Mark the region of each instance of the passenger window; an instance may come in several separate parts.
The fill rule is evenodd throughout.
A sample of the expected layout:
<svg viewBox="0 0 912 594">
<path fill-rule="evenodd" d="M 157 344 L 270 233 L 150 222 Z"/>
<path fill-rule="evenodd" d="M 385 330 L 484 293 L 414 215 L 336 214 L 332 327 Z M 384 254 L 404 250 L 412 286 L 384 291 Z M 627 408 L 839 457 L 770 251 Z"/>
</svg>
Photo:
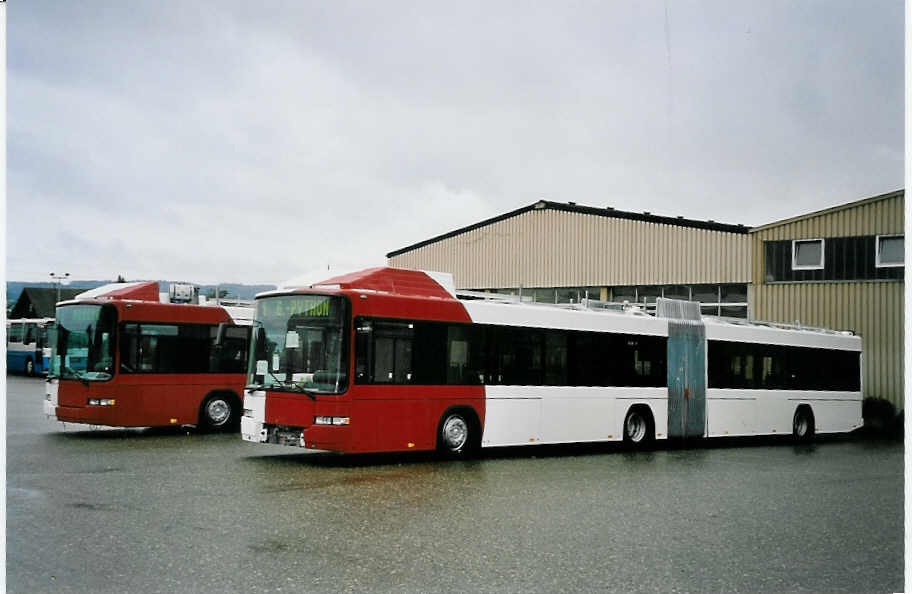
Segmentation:
<svg viewBox="0 0 912 594">
<path fill-rule="evenodd" d="M 545 339 L 545 385 L 567 385 L 568 371 L 568 365 L 567 332 L 552 332 L 546 332 Z"/>
<path fill-rule="evenodd" d="M 484 329 L 476 326 L 453 325 L 448 328 L 447 341 L 446 368 L 446 383 L 452 385 L 476 385 L 484 383 L 484 363 L 482 359 L 484 344 Z"/>
<path fill-rule="evenodd" d="M 8 342 L 15 343 L 21 343 L 23 336 L 23 325 L 20 323 L 15 323 L 10 325 L 9 329 L 8 338 Z"/>
<path fill-rule="evenodd" d="M 240 326 L 229 326 L 224 328 L 221 345 L 216 349 L 215 345 L 218 335 L 218 326 L 211 326 L 209 333 L 209 360 L 209 371 L 217 373 L 242 373 L 246 371 L 248 343 L 250 334 L 250 327 Z"/>
<path fill-rule="evenodd" d="M 414 331 L 413 324 L 407 323 L 383 322 L 375 322 L 374 327 L 372 378 L 373 383 L 379 383 L 402 384 L 411 383 L 412 377 L 412 343 Z"/>
<path fill-rule="evenodd" d="M 120 368 L 121 372 L 132 373 L 140 371 L 138 358 L 139 352 L 139 330 L 137 324 L 124 324 L 122 328 L 120 342 Z"/>
</svg>

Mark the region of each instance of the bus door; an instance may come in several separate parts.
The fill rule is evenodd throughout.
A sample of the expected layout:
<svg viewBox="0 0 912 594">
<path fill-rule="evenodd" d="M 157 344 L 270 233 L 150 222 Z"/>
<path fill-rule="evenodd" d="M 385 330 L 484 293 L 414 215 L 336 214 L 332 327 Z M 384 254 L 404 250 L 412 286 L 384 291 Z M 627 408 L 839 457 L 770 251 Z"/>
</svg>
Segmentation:
<svg viewBox="0 0 912 594">
<path fill-rule="evenodd" d="M 668 319 L 667 364 L 668 391 L 668 421 L 667 434 L 669 438 L 703 437 L 705 433 L 706 417 L 706 394 L 705 367 L 706 351 L 705 328 L 701 320 Z"/>
</svg>

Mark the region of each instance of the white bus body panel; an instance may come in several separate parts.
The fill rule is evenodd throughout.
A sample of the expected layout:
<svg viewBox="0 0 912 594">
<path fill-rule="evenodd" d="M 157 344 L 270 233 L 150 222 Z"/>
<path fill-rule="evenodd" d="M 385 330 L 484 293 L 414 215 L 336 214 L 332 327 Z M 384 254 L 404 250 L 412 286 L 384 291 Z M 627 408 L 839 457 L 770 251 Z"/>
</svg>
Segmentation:
<svg viewBox="0 0 912 594">
<path fill-rule="evenodd" d="M 861 337 L 847 333 L 824 332 L 794 329 L 785 330 L 767 326 L 740 324 L 735 324 L 710 317 L 704 319 L 707 341 L 715 340 L 804 347 L 823 348 L 840 350 L 861 351 L 862 347 Z"/>
<path fill-rule="evenodd" d="M 808 404 L 813 414 L 816 434 L 849 432 L 862 426 L 862 392 L 790 390 L 767 390 L 707 388 L 706 395 L 707 437 L 791 434 L 794 415 L 799 404 Z M 771 327 L 734 324 L 707 317 L 705 324 L 707 341 L 724 341 L 856 351 L 862 350 L 862 337 L 848 333 L 793 329 L 784 330 Z"/>
<path fill-rule="evenodd" d="M 264 428 L 265 418 L 265 412 L 266 392 L 247 390 L 245 393 L 243 403 L 243 413 L 241 419 L 241 435 L 243 440 L 258 443 L 266 442 L 267 438 L 267 432 Z"/>
<path fill-rule="evenodd" d="M 486 385 L 485 418 L 482 440 L 482 447 L 612 441 L 623 439 L 623 421 L 631 405 L 642 403 L 651 409 L 655 422 L 657 440 L 667 436 L 667 388 L 523 386 L 496 386 Z"/>
<path fill-rule="evenodd" d="M 56 418 L 56 408 L 58 405 L 58 389 L 59 387 L 57 379 L 50 379 L 45 382 L 45 399 L 43 405 L 43 409 L 46 416 Z"/>
<path fill-rule="evenodd" d="M 473 323 L 600 332 L 626 333 L 659 336 L 668 336 L 668 320 L 644 315 L 569 309 L 531 305 L 495 303 L 480 301 L 462 302 Z"/>
<path fill-rule="evenodd" d="M 810 405 L 814 417 L 816 433 L 832 433 L 849 432 L 862 426 L 861 405 L 861 394 L 856 392 L 717 389 L 707 389 L 707 437 L 791 434 L 793 417 L 799 404 Z"/>
</svg>

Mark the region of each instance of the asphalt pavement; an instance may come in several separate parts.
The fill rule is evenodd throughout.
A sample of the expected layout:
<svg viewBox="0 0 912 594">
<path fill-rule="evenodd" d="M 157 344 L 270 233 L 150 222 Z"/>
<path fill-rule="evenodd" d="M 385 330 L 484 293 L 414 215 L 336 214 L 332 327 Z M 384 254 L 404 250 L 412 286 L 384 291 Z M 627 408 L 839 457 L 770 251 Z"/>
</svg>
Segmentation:
<svg viewBox="0 0 912 594">
<path fill-rule="evenodd" d="M 782 440 L 735 440 L 631 454 L 615 446 L 540 447 L 487 451 L 477 460 L 450 463 L 425 455 L 345 456 L 243 442 L 237 434 L 202 434 L 186 430 L 94 429 L 47 420 L 42 413 L 43 381 L 7 375 L 7 590 L 15 592 L 616 592 L 901 592 L 903 567 L 903 444 L 842 438 L 799 447 Z"/>
</svg>

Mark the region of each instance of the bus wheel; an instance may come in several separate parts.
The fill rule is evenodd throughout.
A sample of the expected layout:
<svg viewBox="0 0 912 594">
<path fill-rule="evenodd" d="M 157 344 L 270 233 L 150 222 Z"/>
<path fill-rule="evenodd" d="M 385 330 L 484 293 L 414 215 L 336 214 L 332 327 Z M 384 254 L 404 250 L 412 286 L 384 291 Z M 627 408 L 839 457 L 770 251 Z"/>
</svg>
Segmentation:
<svg viewBox="0 0 912 594">
<path fill-rule="evenodd" d="M 208 430 L 225 430 L 232 427 L 237 416 L 237 407 L 233 398 L 226 394 L 220 394 L 216 393 L 207 397 L 201 406 L 200 421 L 201 426 Z"/>
<path fill-rule="evenodd" d="M 654 422 L 651 413 L 647 407 L 643 406 L 632 406 L 625 417 L 623 428 L 623 438 L 625 443 L 636 448 L 642 448 L 650 444 L 654 438 Z"/>
<path fill-rule="evenodd" d="M 796 442 L 805 443 L 809 442 L 813 439 L 814 433 L 814 418 L 810 407 L 806 405 L 802 405 L 797 408 L 793 418 L 793 437 Z"/>
<path fill-rule="evenodd" d="M 458 410 L 445 413 L 439 425 L 437 441 L 437 449 L 446 456 L 456 458 L 467 457 L 474 453 L 478 442 L 477 426 L 466 412 Z"/>
<path fill-rule="evenodd" d="M 33 360 L 30 358 L 28 358 L 25 363 L 25 373 L 29 376 L 33 376 L 35 373 Z"/>
</svg>

